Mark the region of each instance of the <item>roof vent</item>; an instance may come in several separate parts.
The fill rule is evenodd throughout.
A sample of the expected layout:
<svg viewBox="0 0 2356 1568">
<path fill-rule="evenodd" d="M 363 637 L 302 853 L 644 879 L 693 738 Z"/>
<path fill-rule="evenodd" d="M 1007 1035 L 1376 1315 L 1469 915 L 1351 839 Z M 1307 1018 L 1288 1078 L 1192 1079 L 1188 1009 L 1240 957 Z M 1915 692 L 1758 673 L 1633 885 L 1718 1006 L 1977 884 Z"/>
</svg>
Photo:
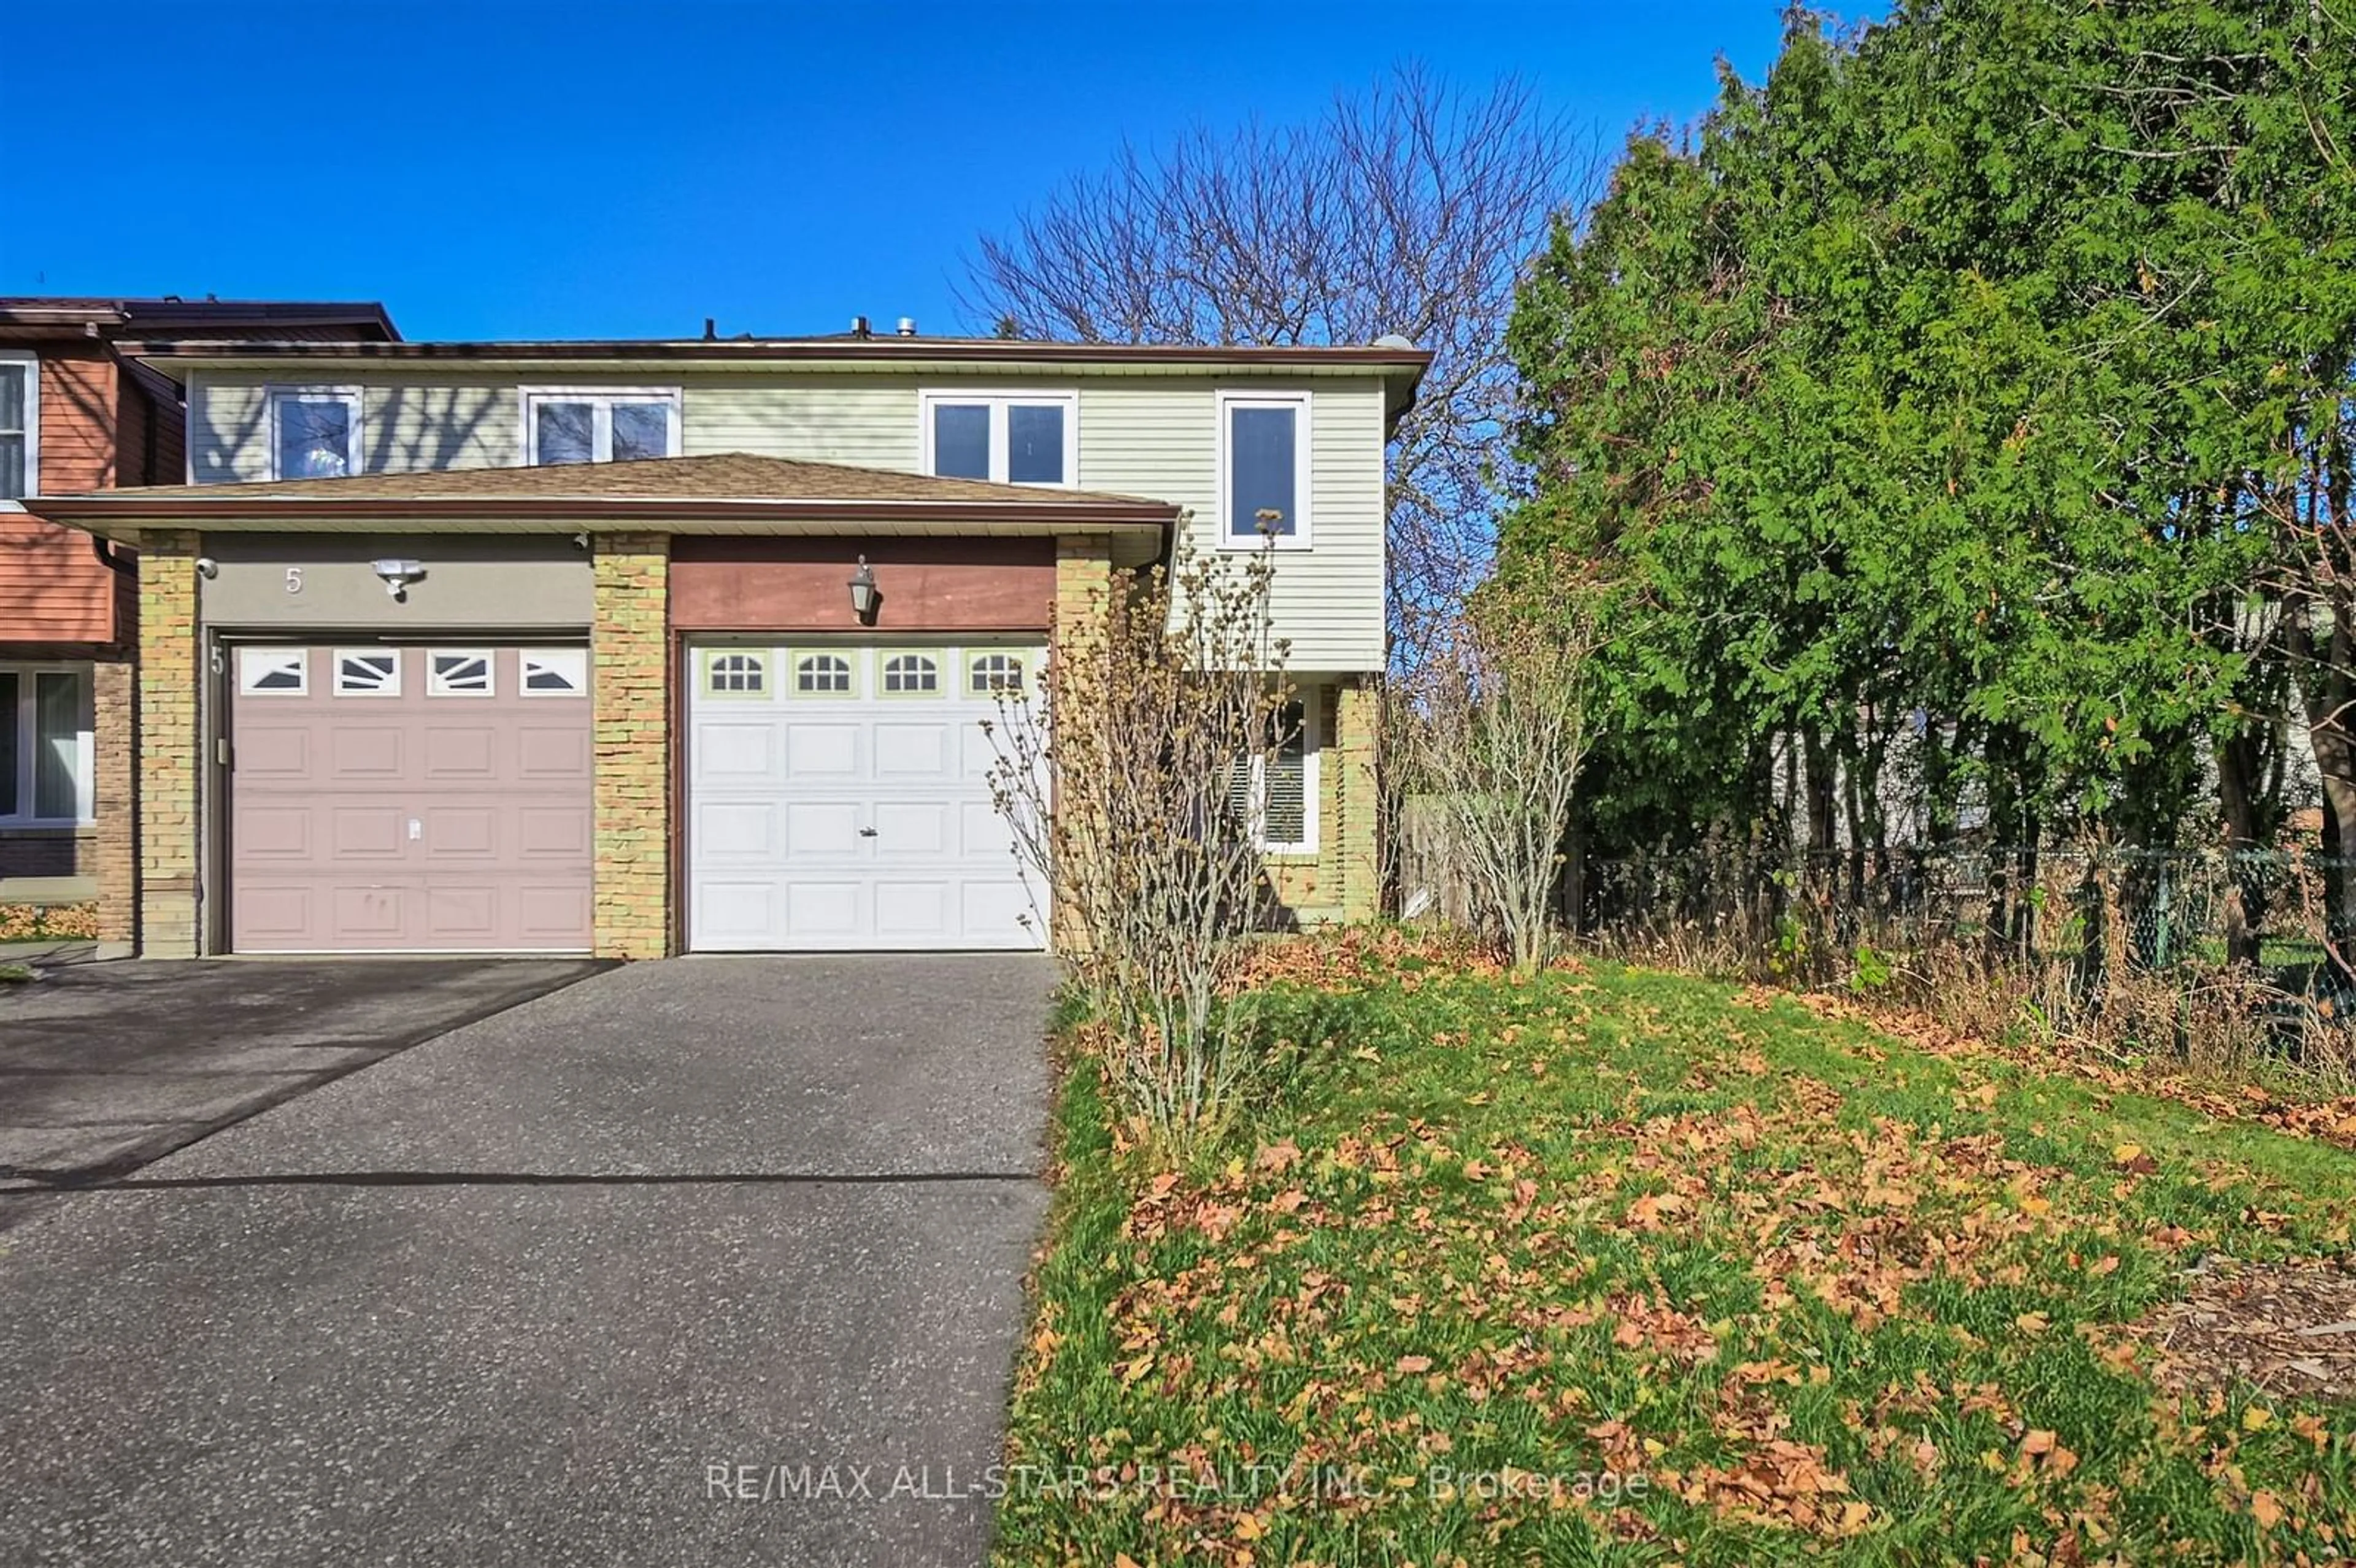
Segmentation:
<svg viewBox="0 0 2356 1568">
<path fill-rule="evenodd" d="M 1386 334 L 1376 338 L 1373 346 L 1379 348 L 1407 350 L 1411 350 L 1416 347 L 1408 337 L 1398 334 Z"/>
<path fill-rule="evenodd" d="M 716 320 L 712 317 L 705 317 L 703 323 L 703 340 L 708 341 L 712 341 L 716 339 Z"/>
<path fill-rule="evenodd" d="M 851 334 L 854 338 L 866 339 L 872 336 L 869 318 L 862 315 L 851 317 Z"/>
<path fill-rule="evenodd" d="M 916 324 L 913 316 L 903 316 L 898 319 L 897 327 L 897 336 L 904 337 L 912 337 L 916 336 Z"/>
</svg>

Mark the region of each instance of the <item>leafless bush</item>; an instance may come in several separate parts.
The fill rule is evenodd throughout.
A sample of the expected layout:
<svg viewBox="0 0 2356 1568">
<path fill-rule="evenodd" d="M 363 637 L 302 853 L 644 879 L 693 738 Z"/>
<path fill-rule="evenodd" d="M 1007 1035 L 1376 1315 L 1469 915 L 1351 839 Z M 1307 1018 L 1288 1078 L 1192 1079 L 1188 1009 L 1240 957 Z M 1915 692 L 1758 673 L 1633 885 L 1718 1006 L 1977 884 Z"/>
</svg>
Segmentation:
<svg viewBox="0 0 2356 1568">
<path fill-rule="evenodd" d="M 1268 612 L 1270 559 L 1266 551 L 1241 563 L 1196 553 L 1133 582 L 1120 578 L 1074 617 L 1059 617 L 1038 703 L 1009 699 L 991 732 L 999 754 L 991 777 L 998 807 L 1014 827 L 1017 853 L 1048 891 L 1056 940 L 1077 987 L 1110 1035 L 1104 1063 L 1116 1100 L 1141 1136 L 1179 1159 L 1216 1141 L 1249 1074 L 1254 1004 L 1236 984 L 1260 912 L 1262 868 L 1250 786 L 1286 740 L 1285 645 L 1270 637 Z"/>
<path fill-rule="evenodd" d="M 1502 597 L 1483 603 L 1435 637 L 1410 678 L 1413 720 L 1402 727 L 1414 791 L 1432 802 L 1448 857 L 1469 886 L 1480 917 L 1500 934 L 1515 970 L 1526 974 L 1545 964 L 1553 943 L 1553 906 L 1575 784 L 1588 750 L 1589 665 L 1601 639 L 1599 597 L 1583 582 L 1557 572 L 1535 600 Z"/>
</svg>

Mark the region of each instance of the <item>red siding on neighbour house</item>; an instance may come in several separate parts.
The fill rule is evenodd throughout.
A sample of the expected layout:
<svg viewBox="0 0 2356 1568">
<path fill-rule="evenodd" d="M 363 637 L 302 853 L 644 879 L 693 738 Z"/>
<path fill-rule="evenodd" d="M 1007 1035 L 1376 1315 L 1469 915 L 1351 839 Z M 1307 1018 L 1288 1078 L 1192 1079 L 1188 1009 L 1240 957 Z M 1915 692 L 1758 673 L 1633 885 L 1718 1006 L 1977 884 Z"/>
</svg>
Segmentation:
<svg viewBox="0 0 2356 1568">
<path fill-rule="evenodd" d="M 17 513 L 0 513 L 0 654 L 35 645 L 112 645 L 117 641 L 121 594 L 117 576 L 95 558 L 89 536 Z M 49 494 L 108 488 L 118 483 L 119 372 L 107 347 L 39 346 L 39 489 Z"/>
</svg>

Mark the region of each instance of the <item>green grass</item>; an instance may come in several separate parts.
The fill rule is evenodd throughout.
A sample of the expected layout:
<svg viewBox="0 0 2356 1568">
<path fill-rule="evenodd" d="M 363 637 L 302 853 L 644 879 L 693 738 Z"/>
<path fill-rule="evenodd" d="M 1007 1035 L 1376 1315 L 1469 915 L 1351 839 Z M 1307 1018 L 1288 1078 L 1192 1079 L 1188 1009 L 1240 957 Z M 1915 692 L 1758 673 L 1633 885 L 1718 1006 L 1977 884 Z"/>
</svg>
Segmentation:
<svg viewBox="0 0 2356 1568">
<path fill-rule="evenodd" d="M 2212 1252 L 2252 1262 L 2345 1251 L 2356 1206 L 2356 1157 L 2329 1147 L 1975 1057 L 1932 1056 L 1783 1001 L 1747 1006 L 1729 986 L 1601 966 L 1529 983 L 1403 970 L 1336 993 L 1282 987 L 1268 995 L 1285 1063 L 1226 1168 L 1162 1178 L 1117 1153 L 1093 1070 L 1069 1072 L 1055 1130 L 1064 1175 L 1015 1397 L 996 1556 L 1001 1563 L 1244 1563 L 1919 1562 L 2053 1553 L 2072 1538 L 2085 1561 L 2254 1560 L 2345 1549 L 2339 1521 L 2356 1516 L 2356 1411 L 2282 1407 L 2249 1392 L 2211 1406 L 2159 1392 L 2129 1324 L 2179 1293 L 2183 1268 Z M 1448 1477 L 1531 1477 L 1498 1497 Z"/>
</svg>

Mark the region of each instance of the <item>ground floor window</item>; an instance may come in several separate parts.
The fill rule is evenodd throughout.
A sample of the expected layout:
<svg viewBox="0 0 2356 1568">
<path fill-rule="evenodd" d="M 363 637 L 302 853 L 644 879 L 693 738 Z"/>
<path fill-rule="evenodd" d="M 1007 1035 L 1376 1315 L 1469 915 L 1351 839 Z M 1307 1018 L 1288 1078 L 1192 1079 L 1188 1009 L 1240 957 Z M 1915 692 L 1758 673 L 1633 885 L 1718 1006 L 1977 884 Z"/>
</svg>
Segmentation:
<svg viewBox="0 0 2356 1568">
<path fill-rule="evenodd" d="M 1268 753 L 1237 760 L 1229 780 L 1230 805 L 1252 827 L 1258 846 L 1267 853 L 1312 854 L 1317 851 L 1316 796 L 1319 753 L 1315 733 L 1318 716 L 1317 692 L 1304 688 L 1300 700 L 1290 702 L 1271 717 L 1271 749 Z"/>
<path fill-rule="evenodd" d="M 0 825 L 78 825 L 93 819 L 91 674 L 87 667 L 0 666 Z"/>
</svg>

